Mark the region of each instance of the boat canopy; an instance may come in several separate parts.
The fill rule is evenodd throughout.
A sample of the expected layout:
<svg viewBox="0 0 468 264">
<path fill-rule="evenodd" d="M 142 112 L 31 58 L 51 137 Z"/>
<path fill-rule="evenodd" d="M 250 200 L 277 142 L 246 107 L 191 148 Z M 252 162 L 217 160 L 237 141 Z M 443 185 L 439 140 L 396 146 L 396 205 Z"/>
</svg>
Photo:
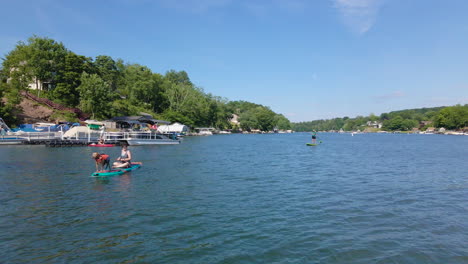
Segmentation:
<svg viewBox="0 0 468 264">
<path fill-rule="evenodd" d="M 125 122 L 132 121 L 136 121 L 153 124 L 170 124 L 170 122 L 169 121 L 159 120 L 151 118 L 151 116 L 122 116 L 118 117 L 113 117 L 110 121 L 118 122 L 119 121 L 127 121 Z"/>
<path fill-rule="evenodd" d="M 188 132 L 189 130 L 189 128 L 187 126 L 177 122 L 174 123 L 170 125 L 162 125 L 158 127 L 157 131 L 161 133 L 179 133 Z"/>
</svg>

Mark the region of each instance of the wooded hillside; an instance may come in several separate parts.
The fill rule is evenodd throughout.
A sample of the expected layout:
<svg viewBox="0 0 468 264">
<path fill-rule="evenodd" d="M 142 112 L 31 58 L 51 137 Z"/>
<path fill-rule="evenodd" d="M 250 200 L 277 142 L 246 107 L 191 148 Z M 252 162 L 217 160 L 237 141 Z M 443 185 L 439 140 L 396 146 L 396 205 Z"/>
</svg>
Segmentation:
<svg viewBox="0 0 468 264">
<path fill-rule="evenodd" d="M 241 128 L 245 130 L 258 129 L 265 131 L 275 128 L 290 129 L 290 121 L 282 115 L 273 112 L 269 107 L 244 101 L 232 101 L 206 92 L 191 81 L 187 72 L 183 71 L 169 70 L 163 74 L 152 72 L 147 66 L 126 63 L 120 59 L 116 59 L 103 55 L 92 58 L 77 54 L 69 50 L 61 43 L 49 38 L 33 36 L 26 42 L 20 42 L 4 58 L 0 72 L 0 97 L 7 99 L 0 103 L 0 116 L 11 124 L 17 123 L 18 106 L 23 98 L 22 91 L 28 91 L 39 97 L 43 97 L 69 108 L 78 108 L 94 119 L 105 119 L 115 116 L 137 115 L 141 112 L 149 113 L 155 118 L 174 122 L 177 121 L 193 127 L 198 126 L 214 127 L 220 129 L 235 129 L 240 128 L 229 121 L 234 114 L 238 115 Z"/>
<path fill-rule="evenodd" d="M 447 107 L 440 107 L 413 109 L 394 111 L 388 113 L 384 113 L 378 116 L 372 114 L 368 116 L 360 116 L 353 118 L 346 117 L 323 120 L 318 120 L 307 122 L 294 123 L 292 128 L 296 131 L 310 131 L 315 130 L 326 131 L 333 130 L 337 131 L 341 129 L 345 131 L 350 131 L 363 130 L 370 127 L 381 125 L 379 130 L 392 131 L 408 131 L 414 129 L 419 129 L 424 130 L 429 127 L 442 128 L 456 130 L 462 129 L 468 126 L 468 104 L 463 106 L 459 105 Z"/>
</svg>

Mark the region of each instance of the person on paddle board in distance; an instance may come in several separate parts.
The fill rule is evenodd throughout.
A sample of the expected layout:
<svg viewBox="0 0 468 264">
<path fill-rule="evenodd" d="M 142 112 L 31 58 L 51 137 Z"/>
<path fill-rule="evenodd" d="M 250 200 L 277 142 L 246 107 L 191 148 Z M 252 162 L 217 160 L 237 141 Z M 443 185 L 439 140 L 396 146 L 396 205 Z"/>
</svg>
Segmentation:
<svg viewBox="0 0 468 264">
<path fill-rule="evenodd" d="M 117 168 L 123 168 L 130 167 L 131 165 L 131 160 L 132 156 L 130 150 L 126 149 L 128 148 L 128 145 L 124 143 L 122 146 L 121 154 L 120 157 L 118 157 L 116 162 L 114 162 L 113 166 Z"/>
<path fill-rule="evenodd" d="M 312 144 L 316 144 L 317 133 L 314 129 L 312 132 Z"/>
<path fill-rule="evenodd" d="M 100 171 L 105 169 L 104 168 L 105 166 L 107 170 L 111 170 L 110 163 L 110 156 L 103 153 L 101 154 L 94 152 L 92 155 L 92 156 L 95 161 L 96 165 L 96 171 Z"/>
</svg>

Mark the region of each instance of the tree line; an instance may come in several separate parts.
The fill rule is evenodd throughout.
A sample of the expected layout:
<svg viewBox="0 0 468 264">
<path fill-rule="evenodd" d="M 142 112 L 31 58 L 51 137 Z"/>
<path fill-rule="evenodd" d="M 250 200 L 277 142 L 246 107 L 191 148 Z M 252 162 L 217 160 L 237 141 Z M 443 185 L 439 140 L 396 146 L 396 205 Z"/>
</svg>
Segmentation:
<svg viewBox="0 0 468 264">
<path fill-rule="evenodd" d="M 285 117 L 272 111 L 269 107 L 244 101 L 232 101 L 206 92 L 200 87 L 192 83 L 186 71 L 168 70 L 165 74 L 155 73 L 143 65 L 126 63 L 122 60 L 103 55 L 92 58 L 77 54 L 69 50 L 61 43 L 49 38 L 33 36 L 26 42 L 20 42 L 4 57 L 0 73 L 0 98 L 4 98 L 0 103 L 0 114 L 8 123 L 17 124 L 17 106 L 22 100 L 21 91 L 28 90 L 38 96 L 46 98 L 68 107 L 77 107 L 91 115 L 93 119 L 103 120 L 116 116 L 125 116 L 138 115 L 142 112 L 151 114 L 154 118 L 177 122 L 193 127 L 202 126 L 214 127 L 220 129 L 239 129 L 248 130 L 256 129 L 267 131 L 274 129 L 291 129 L 290 121 Z M 240 125 L 232 124 L 230 120 L 234 114 L 239 117 Z M 43 89 L 32 90 L 28 88 L 32 84 Z"/>
<path fill-rule="evenodd" d="M 306 122 L 293 123 L 292 126 L 295 131 L 310 131 L 314 130 L 323 131 L 339 130 L 350 131 L 365 130 L 368 126 L 368 121 L 372 124 L 381 123 L 381 130 L 388 131 L 409 131 L 415 128 L 425 130 L 429 127 L 450 129 L 451 130 L 459 130 L 468 127 L 468 104 L 445 107 L 441 107 L 401 110 L 383 113 L 379 116 L 372 114 L 368 116 L 358 116 L 354 118 L 347 117 L 322 120 L 317 120 Z"/>
</svg>

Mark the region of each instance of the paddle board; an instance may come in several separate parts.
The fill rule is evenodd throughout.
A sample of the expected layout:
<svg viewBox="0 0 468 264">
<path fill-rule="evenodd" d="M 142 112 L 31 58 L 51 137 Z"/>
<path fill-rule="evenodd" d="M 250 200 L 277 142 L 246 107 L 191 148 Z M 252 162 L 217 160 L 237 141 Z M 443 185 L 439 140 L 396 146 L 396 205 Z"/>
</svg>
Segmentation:
<svg viewBox="0 0 468 264">
<path fill-rule="evenodd" d="M 319 144 L 306 143 L 307 146 L 316 146 Z"/>
<path fill-rule="evenodd" d="M 127 168 L 118 168 L 111 170 L 96 172 L 92 173 L 91 176 L 92 177 L 106 177 L 120 175 L 125 174 L 123 173 L 127 172 L 140 168 L 142 163 L 140 162 L 134 162 L 136 163 L 132 163 L 132 166 Z"/>
<path fill-rule="evenodd" d="M 141 166 L 141 164 L 137 163 L 132 163 L 132 166 L 127 168 L 121 168 L 121 170 L 125 171 L 123 172 L 127 172 L 140 168 Z"/>
<path fill-rule="evenodd" d="M 122 173 L 126 172 L 120 169 L 119 169 L 117 170 L 111 170 L 95 172 L 91 174 L 91 177 L 105 177 L 119 175 L 124 174 Z"/>
</svg>

